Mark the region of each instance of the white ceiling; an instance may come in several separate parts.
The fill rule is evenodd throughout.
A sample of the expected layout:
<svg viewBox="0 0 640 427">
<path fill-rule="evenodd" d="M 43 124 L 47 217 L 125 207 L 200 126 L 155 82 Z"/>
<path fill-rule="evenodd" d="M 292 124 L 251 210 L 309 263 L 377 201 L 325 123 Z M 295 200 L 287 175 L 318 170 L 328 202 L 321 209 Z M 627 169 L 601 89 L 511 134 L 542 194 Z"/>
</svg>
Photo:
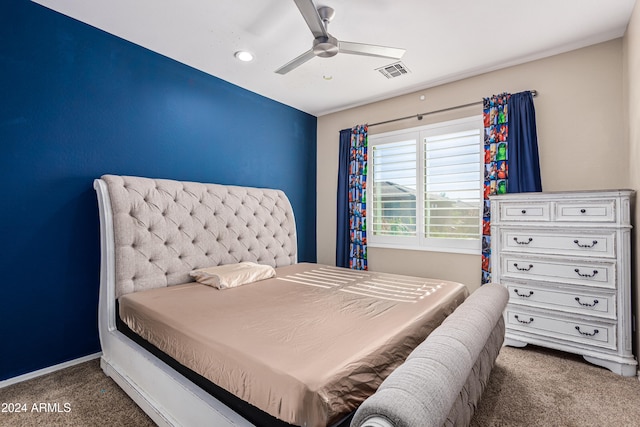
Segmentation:
<svg viewBox="0 0 640 427">
<path fill-rule="evenodd" d="M 337 11 L 328 31 L 339 40 L 406 48 L 402 61 L 412 73 L 389 80 L 374 69 L 396 62 L 389 59 L 340 54 L 332 58 L 314 58 L 286 75 L 275 74 L 275 70 L 310 48 L 313 37 L 293 0 L 34 0 L 38 3 L 241 87 L 317 116 L 356 106 L 586 46 L 623 36 L 636 0 L 315 0 L 317 6 L 328 5 Z M 257 59 L 244 64 L 234 58 L 234 53 L 242 49 L 252 51 Z"/>
</svg>

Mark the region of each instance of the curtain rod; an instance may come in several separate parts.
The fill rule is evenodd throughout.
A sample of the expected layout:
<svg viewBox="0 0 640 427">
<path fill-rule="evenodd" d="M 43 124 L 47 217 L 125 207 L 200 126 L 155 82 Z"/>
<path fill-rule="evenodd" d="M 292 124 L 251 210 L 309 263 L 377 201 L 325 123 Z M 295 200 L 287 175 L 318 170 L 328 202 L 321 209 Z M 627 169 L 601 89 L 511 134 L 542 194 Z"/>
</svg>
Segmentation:
<svg viewBox="0 0 640 427">
<path fill-rule="evenodd" d="M 484 103 L 484 100 L 460 105 L 437 110 L 399 118 L 389 120 L 375 123 L 367 125 L 370 127 L 394 122 L 408 119 L 413 118 L 417 118 L 418 120 L 422 120 L 423 116 L 428 115 L 444 112 L 476 105 Z M 533 97 L 537 96 L 537 90 L 530 90 Z"/>
</svg>

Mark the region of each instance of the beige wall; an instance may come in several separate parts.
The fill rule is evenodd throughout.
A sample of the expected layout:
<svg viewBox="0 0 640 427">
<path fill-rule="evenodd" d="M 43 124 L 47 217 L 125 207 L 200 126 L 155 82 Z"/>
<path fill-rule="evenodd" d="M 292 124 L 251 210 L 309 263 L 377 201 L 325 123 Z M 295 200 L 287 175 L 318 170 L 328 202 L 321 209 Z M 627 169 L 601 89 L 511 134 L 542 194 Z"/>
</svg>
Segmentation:
<svg viewBox="0 0 640 427">
<path fill-rule="evenodd" d="M 623 105 L 623 39 L 617 39 L 605 43 L 513 67 L 379 102 L 319 117 L 318 122 L 318 196 L 317 245 L 318 263 L 335 264 L 336 204 L 337 166 L 339 131 L 357 124 L 372 123 L 473 102 L 490 95 L 507 91 L 513 93 L 530 89 L 538 90 L 538 95 L 535 99 L 543 191 L 629 188 L 629 136 L 624 126 L 626 109 Z M 416 251 L 369 248 L 369 265 L 371 270 L 401 273 L 463 282 L 473 291 L 480 285 L 480 256 Z M 370 127 L 370 134 L 406 127 L 411 127 L 481 113 L 481 106 L 428 116 L 421 121 L 412 119 L 391 125 Z M 634 155 L 640 150 L 639 129 L 636 125 Z M 629 47 L 633 42 L 635 53 L 639 50 L 636 29 L 634 39 L 628 42 Z M 636 118 L 640 96 L 635 95 Z M 639 184 L 640 176 L 636 175 L 635 187 Z M 636 57 L 635 73 L 639 73 Z M 424 102 L 419 99 L 420 95 L 425 95 Z"/>
<path fill-rule="evenodd" d="M 636 2 L 635 8 L 633 13 L 624 38 L 624 63 L 625 85 L 624 89 L 626 112 L 626 128 L 628 132 L 629 150 L 630 188 L 638 191 L 640 187 L 640 2 Z M 634 298 L 634 310 L 637 318 L 640 305 L 640 294 L 638 286 L 640 251 L 640 209 L 636 206 L 632 246 L 634 262 L 632 264 L 632 291 Z M 635 349 L 634 354 L 638 355 L 640 346 L 640 332 L 636 322 Z M 638 194 L 635 201 L 638 206 Z"/>
</svg>

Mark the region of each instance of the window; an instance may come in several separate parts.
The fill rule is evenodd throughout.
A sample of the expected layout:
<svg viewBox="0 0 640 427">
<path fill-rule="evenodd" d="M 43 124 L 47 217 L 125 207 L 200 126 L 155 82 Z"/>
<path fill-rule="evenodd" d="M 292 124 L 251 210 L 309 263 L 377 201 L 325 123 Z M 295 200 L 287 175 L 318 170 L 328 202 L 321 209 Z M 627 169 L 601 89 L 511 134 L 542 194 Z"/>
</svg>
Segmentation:
<svg viewBox="0 0 640 427">
<path fill-rule="evenodd" d="M 435 124 L 401 131 L 369 136 L 369 148 L 370 164 L 367 181 L 368 217 L 368 240 L 370 246 L 379 246 L 424 249 L 469 253 L 480 253 L 482 199 L 482 119 L 480 115 L 468 118 Z"/>
</svg>

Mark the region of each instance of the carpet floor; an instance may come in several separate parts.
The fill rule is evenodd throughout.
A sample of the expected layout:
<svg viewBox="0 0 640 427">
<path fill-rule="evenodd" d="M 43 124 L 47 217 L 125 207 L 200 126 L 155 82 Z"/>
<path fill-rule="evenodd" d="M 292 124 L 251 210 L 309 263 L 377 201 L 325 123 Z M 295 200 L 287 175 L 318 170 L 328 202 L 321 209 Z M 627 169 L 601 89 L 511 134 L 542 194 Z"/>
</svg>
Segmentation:
<svg viewBox="0 0 640 427">
<path fill-rule="evenodd" d="M 625 378 L 588 363 L 578 356 L 532 346 L 520 349 L 503 347 L 471 424 L 475 427 L 505 427 L 509 426 L 546 427 L 575 427 L 640 426 L 640 382 L 637 377 Z M 97 359 L 40 377 L 0 389 L 0 426 L 20 427 L 25 426 L 129 426 L 142 427 L 155 425 L 100 368 Z"/>
</svg>

